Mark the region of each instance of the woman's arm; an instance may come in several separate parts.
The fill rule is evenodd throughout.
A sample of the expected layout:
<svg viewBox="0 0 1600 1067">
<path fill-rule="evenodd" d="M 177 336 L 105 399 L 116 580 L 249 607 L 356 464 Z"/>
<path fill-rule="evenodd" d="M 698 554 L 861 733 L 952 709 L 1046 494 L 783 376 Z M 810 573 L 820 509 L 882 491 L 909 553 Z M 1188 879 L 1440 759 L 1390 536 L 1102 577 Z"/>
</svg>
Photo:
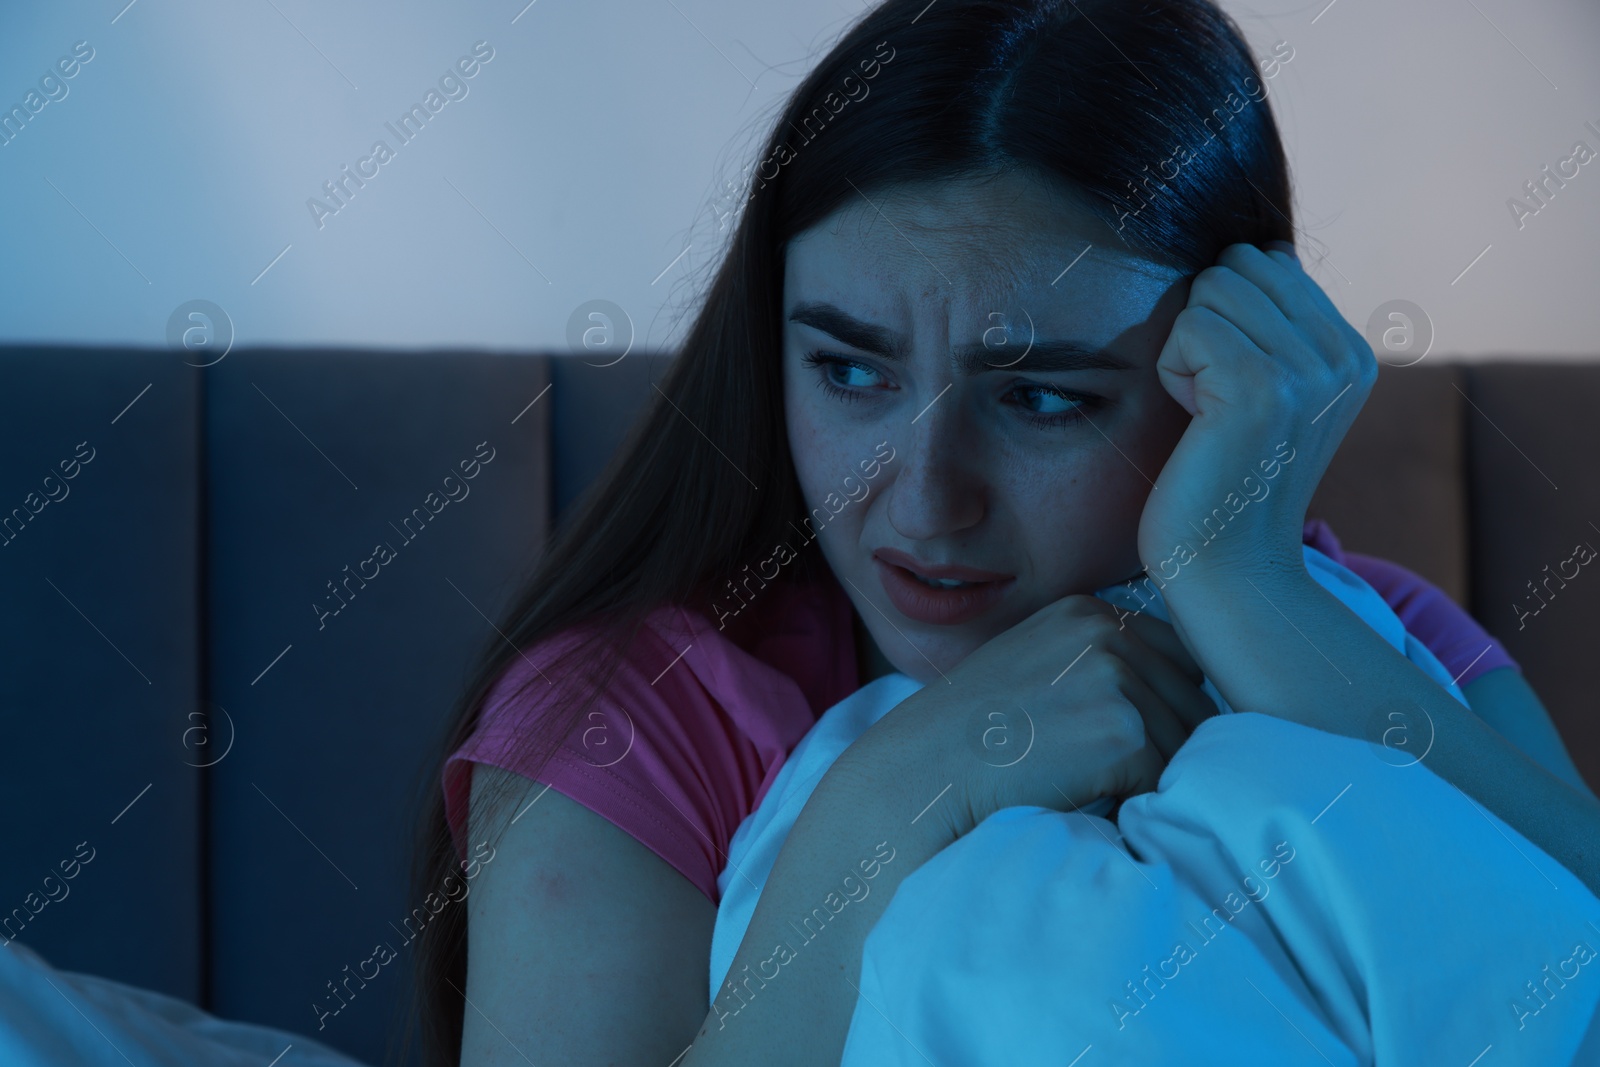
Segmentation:
<svg viewBox="0 0 1600 1067">
<path fill-rule="evenodd" d="M 1217 711 L 1199 686 L 1204 677 L 1169 624 L 1148 618 L 1124 628 L 1111 605 L 1089 595 L 1071 595 L 1052 601 L 968 654 L 943 677 L 900 701 L 849 744 L 826 771 L 784 840 L 733 962 L 684 1067 L 736 1064 L 838 1065 L 858 1001 L 864 942 L 904 879 L 997 811 L 1021 805 L 1074 811 L 1097 800 L 1154 791 L 1163 765 L 1196 725 Z M 1007 725 L 1022 726 L 1014 710 L 1027 713 L 1026 745 L 1002 748 Z M 1067 662 L 1077 664 L 1071 677 L 1057 687 Z M 945 1050 L 919 1049 L 923 1057 Z"/>
<path fill-rule="evenodd" d="M 1315 521 L 1306 525 L 1318 537 L 1317 547 L 1366 581 L 1399 617 L 1406 630 L 1427 647 L 1454 677 L 1469 679 L 1459 684 L 1474 713 L 1559 778 L 1593 795 L 1571 760 L 1548 713 L 1500 642 L 1446 593 L 1414 571 L 1392 561 L 1367 554 L 1344 551 L 1326 522 Z"/>
<path fill-rule="evenodd" d="M 1302 539 L 1307 506 L 1347 430 L 1377 379 L 1377 362 L 1370 346 L 1287 251 L 1234 244 L 1195 278 L 1156 366 L 1168 391 L 1193 417 L 1162 469 L 1140 517 L 1139 557 L 1167 582 L 1161 587 L 1175 626 L 1206 674 L 1235 710 L 1273 715 L 1326 731 L 1372 741 L 1368 724 L 1390 711 L 1427 733 L 1426 765 L 1571 870 L 1593 892 L 1600 893 L 1600 801 L 1542 767 L 1444 690 L 1312 578 L 1304 566 Z M 1196 520 L 1221 518 L 1215 535 L 1201 530 Z M 1273 458 L 1256 460 L 1271 442 L 1278 442 Z"/>
<path fill-rule="evenodd" d="M 840 1062 L 856 1000 L 863 943 L 902 880 L 956 838 L 936 809 L 920 819 L 916 808 L 934 798 L 903 796 L 870 755 L 870 746 L 858 742 L 845 751 L 822 778 L 789 833 L 766 882 L 744 938 L 702 1029 L 679 1067 L 762 1064 L 774 1067 L 819 1067 Z M 843 881 L 848 875 L 871 889 L 858 899 L 847 899 Z M 863 864 L 876 871 L 868 881 Z"/>
<path fill-rule="evenodd" d="M 634 1064 L 664 1067 L 682 1054 L 704 1014 L 708 959 L 716 908 L 700 889 L 636 838 L 588 808 L 543 784 L 529 781 L 509 796 L 519 814 L 493 838 L 494 859 L 483 867 L 466 902 L 469 918 L 461 1067 L 521 1067 L 527 1063 L 581 1067 Z M 474 765 L 469 813 L 473 841 L 487 840 L 507 799 L 502 788 L 513 773 L 490 764 Z"/>
<path fill-rule="evenodd" d="M 1389 708 L 1425 732 L 1431 722 L 1431 744 L 1423 763 L 1487 808 L 1571 871 L 1593 892 L 1600 894 L 1600 801 L 1544 768 L 1445 691 L 1299 567 L 1276 565 L 1243 566 L 1235 559 L 1208 563 L 1203 553 L 1162 591 L 1178 628 L 1208 676 L 1236 711 L 1268 714 L 1334 733 L 1378 743 L 1368 730 L 1374 712 Z"/>
<path fill-rule="evenodd" d="M 1594 793 L 1575 766 L 1548 712 L 1520 671 L 1503 666 L 1485 673 L 1460 686 L 1474 713 L 1554 775 L 1593 797 Z"/>
</svg>

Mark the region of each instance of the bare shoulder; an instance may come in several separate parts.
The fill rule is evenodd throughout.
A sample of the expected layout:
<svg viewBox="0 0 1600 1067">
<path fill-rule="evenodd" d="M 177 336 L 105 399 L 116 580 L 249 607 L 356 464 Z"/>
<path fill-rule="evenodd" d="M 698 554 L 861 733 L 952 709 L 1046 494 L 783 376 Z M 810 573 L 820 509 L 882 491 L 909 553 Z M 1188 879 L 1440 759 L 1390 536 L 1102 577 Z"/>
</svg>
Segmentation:
<svg viewBox="0 0 1600 1067">
<path fill-rule="evenodd" d="M 467 1067 L 531 1062 L 570 1065 L 673 1062 L 693 1040 L 708 1012 L 709 953 L 716 908 L 693 883 L 634 837 L 596 813 L 551 788 L 488 764 L 474 764 L 469 815 L 472 842 L 482 840 L 495 828 L 493 861 L 483 866 L 468 902 L 468 968 L 461 1065 Z M 507 786 L 515 787 L 499 809 L 493 804 Z"/>
</svg>

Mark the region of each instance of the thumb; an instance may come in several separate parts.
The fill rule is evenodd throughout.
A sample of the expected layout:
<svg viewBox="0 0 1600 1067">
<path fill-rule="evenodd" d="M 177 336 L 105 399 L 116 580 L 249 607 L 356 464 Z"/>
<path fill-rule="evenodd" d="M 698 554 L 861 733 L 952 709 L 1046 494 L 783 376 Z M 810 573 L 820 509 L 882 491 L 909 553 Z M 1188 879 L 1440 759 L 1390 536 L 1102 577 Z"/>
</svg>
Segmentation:
<svg viewBox="0 0 1600 1067">
<path fill-rule="evenodd" d="M 1156 747 L 1153 741 L 1149 741 L 1143 748 L 1127 757 L 1120 768 L 1121 780 L 1111 794 L 1116 799 L 1118 806 L 1129 797 L 1157 791 L 1159 780 L 1168 763 Z"/>
</svg>

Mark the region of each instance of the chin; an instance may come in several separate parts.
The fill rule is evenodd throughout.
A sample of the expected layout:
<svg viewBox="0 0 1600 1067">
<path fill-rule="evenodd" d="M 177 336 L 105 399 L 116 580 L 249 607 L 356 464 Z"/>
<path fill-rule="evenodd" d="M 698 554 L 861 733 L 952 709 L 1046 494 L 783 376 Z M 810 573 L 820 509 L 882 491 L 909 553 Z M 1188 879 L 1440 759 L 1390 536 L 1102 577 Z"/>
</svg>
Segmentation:
<svg viewBox="0 0 1600 1067">
<path fill-rule="evenodd" d="M 895 671 L 910 678 L 924 686 L 928 685 L 939 678 L 925 663 L 921 672 L 906 670 L 897 667 Z"/>
<path fill-rule="evenodd" d="M 938 651 L 919 647 L 920 654 L 913 654 L 911 663 L 894 665 L 897 671 L 925 685 L 945 681 L 947 673 L 954 669 L 984 642 L 980 640 L 968 647 L 953 653 L 947 643 L 942 642 Z"/>
</svg>

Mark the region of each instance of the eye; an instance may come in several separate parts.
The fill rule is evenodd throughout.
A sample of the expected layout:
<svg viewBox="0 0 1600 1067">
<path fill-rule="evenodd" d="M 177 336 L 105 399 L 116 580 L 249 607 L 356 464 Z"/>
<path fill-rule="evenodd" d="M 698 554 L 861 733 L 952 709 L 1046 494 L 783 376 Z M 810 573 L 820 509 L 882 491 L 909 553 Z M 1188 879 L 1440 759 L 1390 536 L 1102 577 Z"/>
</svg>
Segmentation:
<svg viewBox="0 0 1600 1067">
<path fill-rule="evenodd" d="M 1020 416 L 1031 423 L 1044 427 L 1059 427 L 1086 419 L 1086 412 L 1096 411 L 1106 403 L 1105 398 L 1091 394 L 1072 392 L 1033 383 L 1020 383 L 1011 391 L 1028 399 L 1019 408 Z"/>
<path fill-rule="evenodd" d="M 1044 429 L 1059 428 L 1084 420 L 1087 412 L 1095 412 L 1107 404 L 1106 398 L 1091 394 L 1069 391 L 1036 383 L 1020 382 L 1009 393 L 1023 398 L 1021 403 L 1013 404 L 1019 418 L 1032 425 Z M 847 401 L 861 400 L 880 390 L 874 387 L 882 382 L 881 373 L 866 364 L 824 351 L 810 351 L 801 356 L 802 364 L 816 370 L 816 383 L 828 394 Z"/>
<path fill-rule="evenodd" d="M 845 400 L 860 400 L 873 383 L 872 378 L 879 373 L 865 364 L 839 356 L 819 351 L 813 351 L 802 355 L 802 363 L 808 367 L 816 368 L 817 374 L 817 384 L 828 394 Z"/>
</svg>

